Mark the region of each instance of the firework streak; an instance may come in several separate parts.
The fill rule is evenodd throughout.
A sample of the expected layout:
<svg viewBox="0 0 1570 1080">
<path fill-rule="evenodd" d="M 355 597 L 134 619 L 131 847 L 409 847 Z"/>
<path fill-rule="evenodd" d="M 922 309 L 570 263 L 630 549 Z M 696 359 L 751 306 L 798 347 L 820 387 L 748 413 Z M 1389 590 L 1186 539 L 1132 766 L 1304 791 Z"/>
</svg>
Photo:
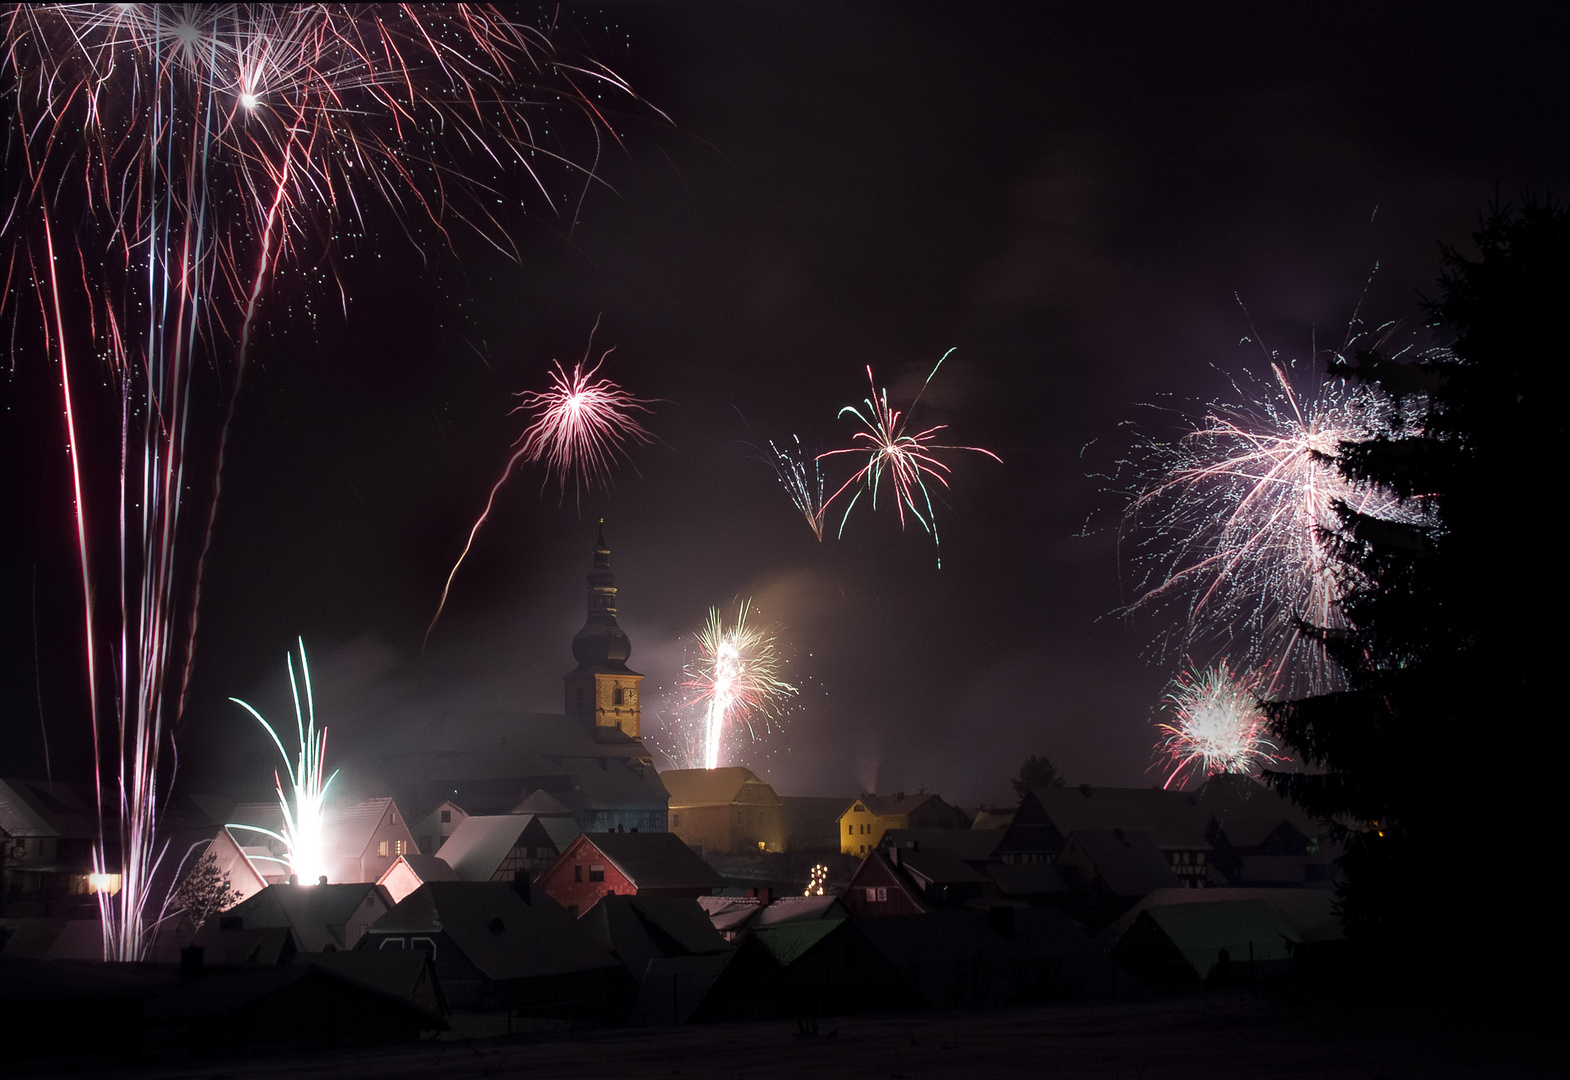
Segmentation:
<svg viewBox="0 0 1570 1080">
<path fill-rule="evenodd" d="M 157 920 L 148 889 L 166 850 L 158 835 L 159 791 L 173 772 L 169 740 L 184 706 L 203 572 L 230 423 L 223 421 L 213 463 L 202 469 L 186 459 L 193 372 L 208 366 L 226 384 L 231 418 L 268 286 L 285 269 L 308 270 L 334 236 L 365 225 L 372 204 L 388 208 L 412 239 L 420 219 L 446 244 L 456 224 L 512 252 L 498 214 L 519 202 L 501 195 L 513 177 L 545 191 L 532 162 L 562 161 L 535 138 L 551 116 L 585 116 L 597 139 L 603 127 L 598 90 L 627 88 L 608 71 L 559 57 L 545 33 L 515 24 L 486 5 L 10 5 L 0 16 L 5 76 L 13 110 L 3 217 L 6 315 L 38 337 L 58 372 L 81 576 L 87 674 L 102 815 L 108 786 L 121 854 L 122 888 L 112 897 L 100 891 L 106 959 L 141 960 Z M 118 396 L 118 508 L 99 512 L 83 494 L 109 463 L 85 460 L 80 393 L 103 362 Z M 194 490 L 209 495 L 204 522 L 183 505 Z M 103 872 L 111 844 L 101 842 L 94 860 Z M 113 595 L 98 597 L 99 578 L 113 581 Z"/>
<path fill-rule="evenodd" d="M 534 412 L 534 419 L 514 446 L 514 451 L 491 489 L 484 509 L 472 527 L 465 545 L 447 579 L 435 613 L 425 635 L 426 642 L 439 619 L 457 573 L 494 506 L 497 495 L 519 461 L 546 461 L 546 477 L 541 491 L 556 475 L 564 498 L 569 475 L 575 480 L 577 498 L 595 482 L 608 487 L 610 470 L 618 456 L 627 457 L 626 442 L 652 443 L 652 437 L 631 414 L 634 410 L 647 412 L 652 401 L 636 398 L 608 379 L 594 379 L 609 352 L 585 372 L 586 355 L 569 376 L 558 362 L 553 361 L 554 371 L 548 373 L 553 386 L 545 392 L 521 392 L 519 405 L 512 411 Z"/>
<path fill-rule="evenodd" d="M 1271 364 L 1271 376 L 1244 405 L 1212 405 L 1194 428 L 1176 442 L 1147 442 L 1141 465 L 1146 481 L 1130 499 L 1121 530 L 1125 537 L 1135 536 L 1143 574 L 1140 590 L 1126 612 L 1181 604 L 1184 618 L 1177 645 L 1188 652 L 1209 639 L 1225 650 L 1243 649 L 1242 660 L 1263 671 L 1262 694 L 1317 693 L 1336 688 L 1336 675 L 1320 641 L 1302 633 L 1304 624 L 1333 629 L 1345 626 L 1338 601 L 1344 593 L 1343 565 L 1330 554 L 1330 538 L 1339 524 L 1337 503 L 1369 516 L 1420 524 L 1429 516 L 1423 499 L 1400 501 L 1393 493 L 1347 480 L 1336 465 L 1343 444 L 1367 440 L 1388 423 L 1389 403 L 1373 389 L 1337 380 L 1322 380 L 1310 396 L 1300 395 L 1280 364 Z"/>
<path fill-rule="evenodd" d="M 781 450 L 771 439 L 768 444 L 772 455 L 767 459 L 777 478 L 819 542 L 823 540 L 825 502 L 824 497 L 824 484 L 817 456 L 804 453 L 798 436 L 793 436 L 794 447 Z"/>
<path fill-rule="evenodd" d="M 1172 715 L 1172 722 L 1157 724 L 1163 739 L 1158 749 L 1173 769 L 1162 786 L 1169 787 L 1181 776 L 1180 789 L 1189 778 L 1224 773 L 1255 774 L 1263 765 L 1283 760 L 1276 756 L 1277 746 L 1268 739 L 1268 722 L 1259 699 L 1261 680 L 1258 675 L 1238 676 L 1222 661 L 1202 671 L 1189 665 L 1163 697 L 1163 707 Z"/>
<path fill-rule="evenodd" d="M 717 769 L 728 730 L 744 726 L 751 735 L 777 715 L 780 706 L 798 690 L 778 676 L 780 663 L 773 634 L 749 621 L 750 602 L 740 603 L 734 622 L 728 627 L 717 608 L 711 608 L 704 629 L 696 636 L 700 655 L 687 669 L 684 687 L 691 693 L 686 706 L 704 710 L 701 731 L 701 760 L 703 769 Z"/>
<path fill-rule="evenodd" d="M 866 455 L 866 462 L 823 505 L 823 510 L 847 491 L 855 487 L 839 526 L 841 536 L 850 513 L 863 493 L 870 490 L 874 509 L 880 485 L 887 484 L 891 487 L 902 531 L 908 514 L 933 536 L 938 565 L 941 569 L 941 553 L 931 497 L 925 480 L 929 478 L 947 488 L 951 468 L 936 455 L 940 452 L 962 450 L 983 454 L 1001 463 L 1002 459 L 991 451 L 979 447 L 936 444 L 933 440 L 948 425 L 935 425 L 913 434 L 906 430 L 910 413 L 944 361 L 955 350 L 951 349 L 942 356 L 905 412 L 891 409 L 886 388 L 879 392 L 870 365 L 867 370 L 872 395 L 864 401 L 865 413 L 854 406 L 842 407 L 839 416 L 852 415 L 865 429 L 854 433 L 852 446 L 818 455 L 820 459 L 843 455 Z"/>
<path fill-rule="evenodd" d="M 281 833 L 252 825 L 235 823 L 227 826 L 264 834 L 278 840 L 284 847 L 286 856 L 282 861 L 299 884 L 313 885 L 327 875 L 324 808 L 327 793 L 336 771 L 324 779 L 327 728 L 317 730 L 314 718 L 314 704 L 307 661 L 302 638 L 298 643 L 301 663 L 298 682 L 291 656 L 287 658 L 291 689 L 296 717 L 298 754 L 293 765 L 277 732 L 254 707 L 237 697 L 228 699 L 243 708 L 261 724 L 277 746 L 291 780 L 287 793 L 279 773 L 274 773 L 282 814 L 283 828 Z M 301 704 L 300 683 L 304 686 L 305 708 Z"/>
</svg>

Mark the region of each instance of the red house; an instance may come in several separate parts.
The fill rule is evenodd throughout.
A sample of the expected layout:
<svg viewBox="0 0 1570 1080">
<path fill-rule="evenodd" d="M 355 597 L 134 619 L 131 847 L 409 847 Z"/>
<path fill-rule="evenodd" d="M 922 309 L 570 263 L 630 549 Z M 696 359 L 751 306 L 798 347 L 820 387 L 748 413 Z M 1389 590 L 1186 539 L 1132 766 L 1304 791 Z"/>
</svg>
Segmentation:
<svg viewBox="0 0 1570 1080">
<path fill-rule="evenodd" d="M 607 894 L 696 897 L 710 894 L 724 884 L 720 875 L 673 833 L 617 833 L 584 833 L 574 839 L 539 880 L 540 889 L 575 915 L 585 912 Z"/>
</svg>

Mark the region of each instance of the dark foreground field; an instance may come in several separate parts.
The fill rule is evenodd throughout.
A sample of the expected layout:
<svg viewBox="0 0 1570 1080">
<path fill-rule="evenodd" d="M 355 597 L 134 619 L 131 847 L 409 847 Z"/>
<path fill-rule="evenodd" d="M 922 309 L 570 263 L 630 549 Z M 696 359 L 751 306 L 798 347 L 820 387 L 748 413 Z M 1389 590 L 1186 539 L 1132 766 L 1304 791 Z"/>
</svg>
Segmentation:
<svg viewBox="0 0 1570 1080">
<path fill-rule="evenodd" d="M 760 1023 L 429 1042 L 405 1048 L 190 1062 L 113 1071 L 115 1075 L 213 1080 L 288 1076 L 291 1080 L 357 1080 L 361 1078 L 444 1080 L 475 1077 L 592 1078 L 762 1078 L 790 1080 L 825 1077 L 883 1080 L 946 1077 L 1024 1078 L 1081 1077 L 1570 1077 L 1570 1036 L 1564 1028 L 1562 987 L 1456 994 L 1391 993 L 1306 1002 L 1234 993 L 1050 1008 L 849 1018 L 821 1022 L 817 1035 L 803 1035 L 795 1023 Z"/>
</svg>

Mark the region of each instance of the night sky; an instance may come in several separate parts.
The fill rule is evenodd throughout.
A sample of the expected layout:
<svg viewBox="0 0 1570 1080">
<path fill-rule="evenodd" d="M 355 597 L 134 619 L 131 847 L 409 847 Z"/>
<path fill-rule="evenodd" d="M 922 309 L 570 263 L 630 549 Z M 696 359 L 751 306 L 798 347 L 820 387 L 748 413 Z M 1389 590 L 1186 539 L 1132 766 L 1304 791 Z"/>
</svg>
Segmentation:
<svg viewBox="0 0 1570 1080">
<path fill-rule="evenodd" d="M 319 717 L 346 761 L 454 704 L 559 711 L 597 519 L 604 516 L 634 668 L 645 673 L 645 735 L 678 705 L 683 646 L 711 606 L 748 598 L 779 634 L 802 694 L 784 729 L 744 757 L 786 795 L 927 789 L 964 803 L 1008 799 L 1008 778 L 1029 753 L 1049 754 L 1073 783 L 1152 784 L 1153 709 L 1177 663 L 1147 654 L 1160 623 L 1114 617 L 1131 583 L 1115 548 L 1118 503 L 1099 478 L 1131 446 L 1125 420 L 1161 421 L 1143 402 L 1202 402 L 1228 392 L 1228 376 L 1263 367 L 1259 342 L 1291 359 L 1340 343 L 1361 297 L 1364 324 L 1404 319 L 1408 339 L 1427 344 L 1419 298 L 1434 291 L 1440 242 L 1463 245 L 1494 194 L 1570 193 L 1570 75 L 1562 57 L 1568 22 L 1556 5 L 1267 5 L 745 2 L 569 6 L 561 41 L 607 62 L 673 121 L 628 108 L 588 190 L 559 189 L 560 217 L 536 209 L 516 222 L 520 264 L 465 236 L 423 262 L 390 220 L 341 251 L 338 288 L 280 295 L 239 405 L 203 601 L 191 696 L 181 734 L 181 788 L 199 792 L 270 784 L 273 752 L 229 694 L 287 719 L 283 661 L 297 634 L 311 651 Z M 53 379 L 38 352 L 19 352 L 0 378 L 5 515 L 0 516 L 0 775 L 42 775 L 44 726 L 57 776 L 84 773 L 87 726 L 63 439 Z M 866 364 L 904 401 L 948 348 L 956 349 L 922 399 L 919 418 L 1000 453 L 1004 465 L 962 454 L 937 513 L 944 567 L 925 532 L 900 529 L 890 506 L 859 506 L 840 540 L 817 544 L 755 447 L 796 435 L 830 449 L 854 430 L 835 413 L 867 395 Z M 595 351 L 615 347 L 602 372 L 657 404 L 646 424 L 658 438 L 578 506 L 527 467 L 510 482 L 462 570 L 428 648 L 420 648 L 442 584 L 524 421 L 508 414 L 516 391 L 543 388 L 549 361 L 580 359 L 598 317 Z M 200 425 L 215 431 L 222 411 L 214 396 Z"/>
</svg>

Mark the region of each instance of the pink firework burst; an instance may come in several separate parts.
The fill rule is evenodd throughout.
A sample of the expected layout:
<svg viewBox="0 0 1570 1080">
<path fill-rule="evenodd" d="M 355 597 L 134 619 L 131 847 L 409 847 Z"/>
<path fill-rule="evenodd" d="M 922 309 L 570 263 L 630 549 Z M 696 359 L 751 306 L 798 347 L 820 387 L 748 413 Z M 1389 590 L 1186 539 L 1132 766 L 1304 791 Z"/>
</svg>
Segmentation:
<svg viewBox="0 0 1570 1080">
<path fill-rule="evenodd" d="M 910 414 L 942 364 L 954 350 L 950 349 L 941 357 L 906 411 L 895 410 L 889 402 L 887 389 L 878 390 L 870 365 L 866 368 L 872 393 L 864 402 L 866 412 L 852 405 L 841 408 L 839 416 L 853 415 L 865 428 L 854 433 L 852 446 L 819 454 L 820 459 L 843 455 L 866 455 L 866 462 L 823 503 L 823 511 L 849 489 L 856 488 L 842 516 L 839 532 L 841 536 L 850 513 L 863 493 L 870 491 L 875 509 L 880 486 L 891 485 L 902 530 L 906 525 L 907 514 L 932 535 L 937 550 L 939 543 L 928 478 L 946 488 L 952 468 L 937 455 L 944 451 L 966 451 L 980 453 L 1001 463 L 1002 459 L 994 452 L 980 447 L 937 444 L 934 440 L 948 425 L 938 424 L 913 433 L 908 429 Z M 941 569 L 941 553 L 939 549 L 936 563 Z"/>
<path fill-rule="evenodd" d="M 570 375 L 557 361 L 549 375 L 552 385 L 546 392 L 520 392 L 520 403 L 514 411 L 532 411 L 535 417 L 520 439 L 514 460 L 544 461 L 547 473 L 541 490 L 555 477 L 564 496 L 570 479 L 578 500 L 594 483 L 608 488 L 610 471 L 619 457 L 631 461 L 627 449 L 628 442 L 651 443 L 652 437 L 633 415 L 634 411 L 649 412 L 652 401 L 636 398 L 609 379 L 595 377 L 610 351 L 585 371 L 586 359 L 576 364 Z"/>
<path fill-rule="evenodd" d="M 427 642 L 444 608 L 452 584 L 479 531 L 493 509 L 498 494 L 520 461 L 545 461 L 546 475 L 541 491 L 556 476 L 564 498 L 569 476 L 575 481 L 577 500 L 595 482 L 608 487 L 610 471 L 618 457 L 630 459 L 627 442 L 650 443 L 654 439 L 632 414 L 636 411 L 649 412 L 652 401 L 635 397 L 610 380 L 595 377 L 611 350 L 607 350 L 593 366 L 585 370 L 589 351 L 569 375 L 558 360 L 552 362 L 554 370 L 547 372 L 553 386 L 545 392 L 519 392 L 520 403 L 512 412 L 536 411 L 533 421 L 514 444 L 512 453 L 491 489 L 483 511 L 472 526 L 465 545 L 447 578 L 438 606 L 424 637 Z"/>
<path fill-rule="evenodd" d="M 1162 786 L 1170 787 L 1176 780 L 1180 788 L 1193 776 L 1207 777 L 1219 773 L 1253 774 L 1266 764 L 1282 760 L 1277 754 L 1278 747 L 1269 738 L 1268 721 L 1259 695 L 1264 681 L 1260 675 L 1234 673 L 1223 659 L 1205 670 L 1190 665 L 1178 676 L 1163 698 L 1163 707 L 1173 719 L 1156 725 L 1163 736 L 1156 750 L 1173 769 Z"/>
</svg>

